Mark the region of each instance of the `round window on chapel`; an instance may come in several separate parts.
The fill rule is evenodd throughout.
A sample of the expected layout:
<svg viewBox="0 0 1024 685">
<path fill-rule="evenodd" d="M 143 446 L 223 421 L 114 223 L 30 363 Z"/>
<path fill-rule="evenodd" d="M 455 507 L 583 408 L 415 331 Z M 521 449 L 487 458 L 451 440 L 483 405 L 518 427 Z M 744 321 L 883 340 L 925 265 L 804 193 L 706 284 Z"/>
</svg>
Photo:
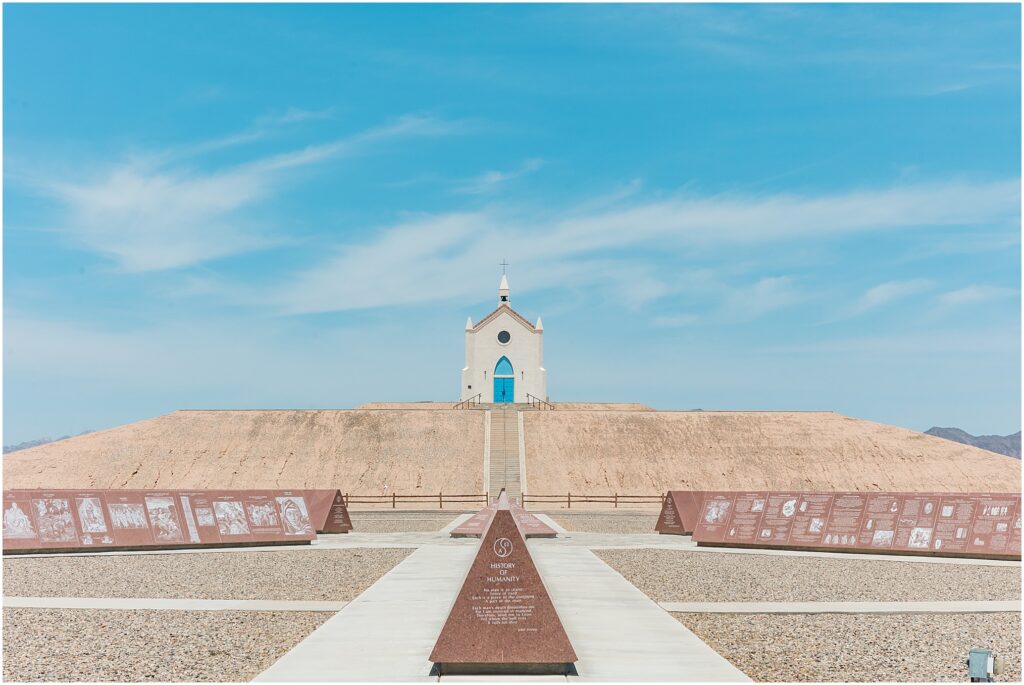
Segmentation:
<svg viewBox="0 0 1024 685">
<path fill-rule="evenodd" d="M 503 330 L 498 333 L 498 339 L 499 343 L 503 344 L 507 344 L 510 340 L 510 332 Z"/>
</svg>

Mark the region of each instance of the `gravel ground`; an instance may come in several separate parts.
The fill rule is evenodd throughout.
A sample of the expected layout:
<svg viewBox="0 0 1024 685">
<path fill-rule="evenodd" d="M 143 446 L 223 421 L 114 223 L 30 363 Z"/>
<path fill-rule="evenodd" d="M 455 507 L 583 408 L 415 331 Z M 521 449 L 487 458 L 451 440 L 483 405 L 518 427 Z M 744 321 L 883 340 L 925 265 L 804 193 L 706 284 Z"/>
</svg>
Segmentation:
<svg viewBox="0 0 1024 685">
<path fill-rule="evenodd" d="M 863 682 L 880 681 L 967 681 L 966 658 L 971 647 L 991 647 L 1004 661 L 1004 672 L 996 681 L 1021 681 L 1021 622 L 1019 613 L 994 614 L 806 615 L 774 615 L 678 614 L 672 615 L 755 681 L 794 682 L 819 681 Z"/>
<path fill-rule="evenodd" d="M 166 611 L 30 609 L 3 609 L 3 679 L 9 681 L 248 681 L 264 670 L 332 615 L 323 612 Z"/>
<path fill-rule="evenodd" d="M 653 534 L 658 517 L 658 513 L 637 512 L 619 513 L 597 513 L 589 512 L 577 514 L 568 514 L 564 512 L 552 513 L 548 512 L 549 516 L 568 531 L 575 532 L 602 533 L 646 533 Z"/>
<path fill-rule="evenodd" d="M 413 512 L 388 512 L 384 511 L 362 512 L 349 512 L 353 523 L 353 532 L 362 533 L 429 532 L 439 531 L 461 514 L 457 512 L 437 513 Z"/>
<path fill-rule="evenodd" d="M 914 601 L 947 600 L 1012 600 L 1021 598 L 1021 567 L 1001 567 L 847 559 L 642 549 L 616 550 L 594 550 L 598 556 L 655 601 Z"/>
<path fill-rule="evenodd" d="M 3 562 L 3 589 L 6 596 L 60 596 L 225 599 L 310 600 L 352 600 L 413 551 L 409 549 L 354 549 L 349 550 L 236 552 L 209 552 L 157 555 L 125 555 L 30 558 L 6 558 Z"/>
</svg>

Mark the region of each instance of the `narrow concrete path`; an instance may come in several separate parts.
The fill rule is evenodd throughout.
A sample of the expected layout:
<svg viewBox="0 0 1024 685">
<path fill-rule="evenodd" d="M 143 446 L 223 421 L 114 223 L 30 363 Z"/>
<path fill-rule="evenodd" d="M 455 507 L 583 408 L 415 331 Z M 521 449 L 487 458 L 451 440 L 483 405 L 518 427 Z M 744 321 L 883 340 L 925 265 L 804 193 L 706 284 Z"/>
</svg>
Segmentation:
<svg viewBox="0 0 1024 685">
<path fill-rule="evenodd" d="M 391 681 L 429 680 L 432 664 L 428 659 L 478 545 L 476 539 L 464 539 L 455 545 L 427 545 L 419 548 L 255 679 L 262 682 Z"/>
<path fill-rule="evenodd" d="M 707 682 L 736 682 L 750 679 L 587 549 L 563 544 L 559 539 L 534 539 L 527 543 L 579 659 L 576 665 L 580 680 Z"/>
<path fill-rule="evenodd" d="M 855 614 L 867 613 L 876 614 L 929 613 L 982 613 L 1021 612 L 1020 600 L 1003 601 L 938 601 L 916 602 L 830 602 L 826 601 L 810 602 L 659 602 L 660 607 L 668 612 L 687 613 L 776 614 L 809 614 L 832 613 Z"/>
<path fill-rule="evenodd" d="M 291 611 L 314 612 L 338 612 L 348 604 L 343 601 L 299 601 L 277 600 L 225 600 L 150 598 L 110 598 L 76 597 L 5 597 L 1 600 L 4 608 L 90 609 L 135 610 L 235 611 Z"/>
<path fill-rule="evenodd" d="M 571 534 L 563 526 L 546 514 L 535 514 L 535 516 L 541 520 L 554 530 L 560 535 L 565 536 Z"/>
<path fill-rule="evenodd" d="M 387 681 L 413 681 L 431 678 L 430 653 L 479 544 L 475 539 L 462 539 L 459 544 L 423 545 L 255 679 L 262 682 Z M 747 677 L 584 547 L 563 545 L 558 539 L 528 541 L 529 547 L 578 656 L 578 680 L 679 681 L 748 681 Z"/>
</svg>

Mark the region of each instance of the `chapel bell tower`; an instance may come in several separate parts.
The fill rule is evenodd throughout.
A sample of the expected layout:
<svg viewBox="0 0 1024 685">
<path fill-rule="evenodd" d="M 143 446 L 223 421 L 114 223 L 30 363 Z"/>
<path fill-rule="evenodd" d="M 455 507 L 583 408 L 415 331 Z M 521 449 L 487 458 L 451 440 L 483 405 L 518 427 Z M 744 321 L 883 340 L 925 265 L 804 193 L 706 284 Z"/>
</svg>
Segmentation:
<svg viewBox="0 0 1024 685">
<path fill-rule="evenodd" d="M 465 365 L 461 374 L 460 400 L 464 401 L 479 395 L 482 403 L 526 403 L 530 397 L 547 401 L 546 382 L 546 371 L 543 366 L 543 326 L 539 316 L 535 326 L 512 308 L 510 302 L 510 291 L 507 276 L 503 273 L 499 287 L 498 307 L 475 325 L 471 318 L 467 319 L 465 334 Z"/>
</svg>

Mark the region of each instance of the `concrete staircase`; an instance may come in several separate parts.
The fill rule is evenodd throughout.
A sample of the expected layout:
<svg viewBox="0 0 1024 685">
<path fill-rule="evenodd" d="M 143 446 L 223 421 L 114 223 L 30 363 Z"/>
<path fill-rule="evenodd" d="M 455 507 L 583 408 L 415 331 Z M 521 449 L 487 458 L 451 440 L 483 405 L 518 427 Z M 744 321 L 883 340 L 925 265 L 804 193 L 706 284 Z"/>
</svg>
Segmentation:
<svg viewBox="0 0 1024 685">
<path fill-rule="evenodd" d="M 505 488 L 509 497 L 519 499 L 522 493 L 519 453 L 519 412 L 522 408 L 522 405 L 496 404 L 491 406 L 491 419 L 489 485 L 489 501 L 496 501 L 501 489 Z"/>
</svg>

